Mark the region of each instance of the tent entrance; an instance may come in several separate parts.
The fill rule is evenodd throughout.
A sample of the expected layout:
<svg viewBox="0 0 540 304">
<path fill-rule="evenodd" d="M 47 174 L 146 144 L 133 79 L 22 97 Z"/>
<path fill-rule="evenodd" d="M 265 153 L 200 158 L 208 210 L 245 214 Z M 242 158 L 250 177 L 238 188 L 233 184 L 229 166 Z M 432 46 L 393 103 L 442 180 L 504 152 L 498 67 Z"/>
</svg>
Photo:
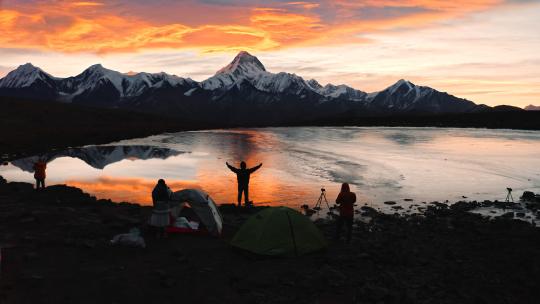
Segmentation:
<svg viewBox="0 0 540 304">
<path fill-rule="evenodd" d="M 201 219 L 193 209 L 188 202 L 178 204 L 176 207 L 171 208 L 170 221 L 171 224 L 167 227 L 167 232 L 172 233 L 205 235 L 209 233 Z"/>
<path fill-rule="evenodd" d="M 200 219 L 200 223 L 204 225 L 209 234 L 216 236 L 221 235 L 223 224 L 222 217 L 215 203 L 207 193 L 197 189 L 187 189 L 179 191 L 173 193 L 170 200 L 173 206 L 180 210 L 174 211 L 179 216 L 187 203 L 191 207 L 189 208 Z"/>
</svg>

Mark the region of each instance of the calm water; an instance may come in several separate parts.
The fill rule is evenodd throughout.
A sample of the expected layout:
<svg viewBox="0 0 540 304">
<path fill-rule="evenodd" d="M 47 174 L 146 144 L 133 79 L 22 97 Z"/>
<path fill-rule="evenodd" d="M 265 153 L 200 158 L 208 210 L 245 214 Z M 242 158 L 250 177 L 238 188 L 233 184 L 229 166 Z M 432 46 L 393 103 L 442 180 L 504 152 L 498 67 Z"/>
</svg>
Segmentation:
<svg viewBox="0 0 540 304">
<path fill-rule="evenodd" d="M 328 199 L 332 204 L 342 182 L 349 182 L 361 202 L 385 209 L 384 201 L 392 200 L 404 205 L 426 201 L 443 200 L 457 201 L 464 196 L 470 199 L 505 199 L 507 186 L 513 188 L 515 199 L 525 190 L 540 192 L 540 132 L 507 130 L 416 128 L 369 128 L 301 127 L 202 131 L 171 133 L 139 139 L 127 140 L 103 146 L 91 146 L 48 154 L 47 184 L 66 184 L 78 187 L 101 198 L 150 204 L 150 190 L 158 178 L 164 178 L 173 190 L 189 187 L 203 188 L 219 203 L 235 202 L 236 198 L 236 177 L 225 166 L 226 161 L 237 166 L 240 160 L 245 160 L 251 167 L 263 162 L 263 167 L 252 175 L 250 190 L 251 199 L 257 204 L 281 204 L 296 207 L 306 203 L 312 206 L 318 198 L 322 185 L 327 189 Z M 0 174 L 9 180 L 33 182 L 32 164 L 35 157 L 16 161 L 0 168 Z M 403 200 L 414 199 L 412 203 Z"/>
</svg>

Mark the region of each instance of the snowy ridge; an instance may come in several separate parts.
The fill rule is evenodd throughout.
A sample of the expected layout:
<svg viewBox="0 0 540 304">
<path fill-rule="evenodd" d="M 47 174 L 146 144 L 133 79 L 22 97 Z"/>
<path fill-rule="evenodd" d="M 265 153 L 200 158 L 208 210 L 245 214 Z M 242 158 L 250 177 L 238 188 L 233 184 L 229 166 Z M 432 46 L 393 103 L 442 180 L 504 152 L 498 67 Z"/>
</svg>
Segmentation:
<svg viewBox="0 0 540 304">
<path fill-rule="evenodd" d="M 170 75 L 162 72 L 154 74 L 144 72 L 128 75 L 115 71 L 104 68 L 101 64 L 97 64 L 90 67 L 77 76 L 68 78 L 61 80 L 61 93 L 75 96 L 86 91 L 90 91 L 99 86 L 103 86 L 108 84 L 112 84 L 121 97 L 129 97 L 138 96 L 148 89 L 154 87 L 160 87 L 166 84 L 173 86 L 177 86 L 195 82 L 190 79 L 185 79 L 174 75 Z"/>
</svg>

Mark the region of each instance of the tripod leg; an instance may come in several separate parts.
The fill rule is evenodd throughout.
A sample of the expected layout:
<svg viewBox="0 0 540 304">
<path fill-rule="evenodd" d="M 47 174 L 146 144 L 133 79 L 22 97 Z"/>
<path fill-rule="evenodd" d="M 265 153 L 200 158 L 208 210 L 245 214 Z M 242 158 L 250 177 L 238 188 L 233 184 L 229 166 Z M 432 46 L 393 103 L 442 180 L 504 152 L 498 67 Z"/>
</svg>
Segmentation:
<svg viewBox="0 0 540 304">
<path fill-rule="evenodd" d="M 324 199 L 327 206 L 330 211 L 330 207 L 326 197 L 326 195 L 324 192 L 323 196 L 324 194 Z"/>
<path fill-rule="evenodd" d="M 319 197 L 313 209 L 315 210 L 320 209 L 320 206 L 322 202 L 322 195 L 320 196 Z"/>
</svg>

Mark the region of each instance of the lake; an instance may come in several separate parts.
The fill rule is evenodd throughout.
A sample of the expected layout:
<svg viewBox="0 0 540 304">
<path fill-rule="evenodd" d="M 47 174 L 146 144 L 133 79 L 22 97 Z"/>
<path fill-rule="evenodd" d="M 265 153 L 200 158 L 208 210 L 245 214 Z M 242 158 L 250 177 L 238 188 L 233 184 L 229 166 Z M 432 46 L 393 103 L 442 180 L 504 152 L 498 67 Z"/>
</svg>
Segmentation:
<svg viewBox="0 0 540 304">
<path fill-rule="evenodd" d="M 172 189 L 201 188 L 210 194 L 218 204 L 236 202 L 236 176 L 224 166 L 226 161 L 238 167 L 240 160 L 245 160 L 249 168 L 263 162 L 262 168 L 251 176 L 250 197 L 256 204 L 287 205 L 297 208 L 303 204 L 313 205 L 319 197 L 321 186 L 326 189 L 328 200 L 333 205 L 342 182 L 348 182 L 357 194 L 360 203 L 389 210 L 383 202 L 392 200 L 404 205 L 422 202 L 495 199 L 505 200 L 507 187 L 513 188 L 515 200 L 526 190 L 540 193 L 540 131 L 434 128 L 335 127 L 295 127 L 219 130 L 170 133 L 145 138 L 126 140 L 105 145 L 82 147 L 48 153 L 47 184 L 65 184 L 78 187 L 98 197 L 151 205 L 150 192 L 158 178 L 164 178 Z M 14 161 L 0 168 L 0 174 L 10 181 L 33 182 L 32 164 L 38 156 Z"/>
</svg>

